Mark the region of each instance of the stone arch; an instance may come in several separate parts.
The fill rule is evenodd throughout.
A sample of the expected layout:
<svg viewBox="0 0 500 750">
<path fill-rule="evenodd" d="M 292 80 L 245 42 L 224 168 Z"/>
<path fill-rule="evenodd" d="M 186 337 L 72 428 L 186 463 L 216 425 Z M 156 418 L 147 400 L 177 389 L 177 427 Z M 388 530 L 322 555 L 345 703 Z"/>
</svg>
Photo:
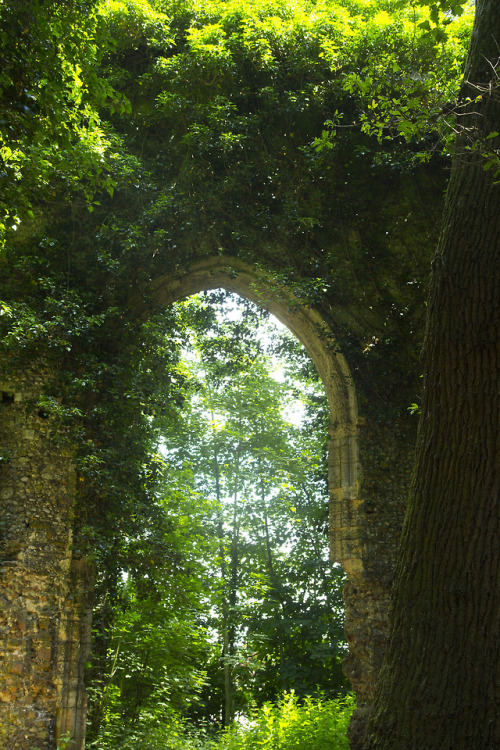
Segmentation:
<svg viewBox="0 0 500 750">
<path fill-rule="evenodd" d="M 357 431 L 358 423 L 357 399 L 354 384 L 347 361 L 339 350 L 331 330 L 318 312 L 300 301 L 290 289 L 278 286 L 272 275 L 261 268 L 253 267 L 237 258 L 225 256 L 217 256 L 196 261 L 187 269 L 158 277 L 150 283 L 149 291 L 154 302 L 163 306 L 196 293 L 222 287 L 229 291 L 237 293 L 269 311 L 287 327 L 303 345 L 314 363 L 325 388 L 330 410 L 328 478 L 330 511 L 330 552 L 332 560 L 342 564 L 350 581 L 354 583 L 362 571 L 359 513 L 360 462 Z"/>
<path fill-rule="evenodd" d="M 43 389 L 44 373 L 18 373 L 14 380 L 1 383 L 3 411 L 0 421 L 0 436 L 13 455 L 4 471 L 4 484 L 0 492 L 5 512 L 11 515 L 12 546 L 6 559 L 0 559 L 0 577 L 6 606 L 0 619 L 5 636 L 0 709 L 0 750 L 10 750 L 14 742 L 20 750 L 27 750 L 36 745 L 50 747 L 66 731 L 72 736 L 75 750 L 83 750 L 85 743 L 86 701 L 84 666 L 90 645 L 92 609 L 92 567 L 73 556 L 71 545 L 76 479 L 71 451 L 63 452 L 49 440 L 47 421 L 22 406 Z M 219 256 L 199 260 L 170 274 L 156 277 L 143 292 L 156 304 L 164 306 L 197 292 L 220 287 L 238 293 L 273 313 L 305 346 L 324 384 L 330 407 L 329 473 L 331 558 L 342 564 L 350 581 L 345 589 L 345 625 L 350 650 L 345 669 L 358 696 L 358 705 L 367 705 L 371 700 L 385 642 L 388 589 L 384 578 L 367 566 L 380 556 L 366 532 L 367 518 L 361 500 L 360 449 L 368 473 L 371 459 L 366 447 L 365 427 L 358 417 L 356 390 L 347 361 L 336 344 L 334 334 L 318 311 L 304 303 L 272 273 L 234 258 Z M 136 314 L 148 315 L 137 294 L 129 301 Z M 361 737 L 364 719 L 361 713 L 358 723 Z"/>
</svg>

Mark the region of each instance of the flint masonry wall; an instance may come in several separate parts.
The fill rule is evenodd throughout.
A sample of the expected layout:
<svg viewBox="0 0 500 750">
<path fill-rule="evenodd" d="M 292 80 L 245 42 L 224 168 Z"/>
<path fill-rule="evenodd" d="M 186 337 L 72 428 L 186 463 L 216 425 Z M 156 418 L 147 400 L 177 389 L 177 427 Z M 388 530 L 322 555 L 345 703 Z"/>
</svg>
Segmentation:
<svg viewBox="0 0 500 750">
<path fill-rule="evenodd" d="M 0 534 L 0 750 L 53 750 L 59 735 L 68 732 L 78 739 L 83 731 L 85 696 L 82 686 L 83 663 L 88 647 L 90 629 L 89 610 L 89 576 L 85 562 L 73 559 L 71 548 L 72 513 L 75 494 L 75 474 L 70 450 L 53 442 L 51 418 L 31 405 L 43 386 L 42 378 L 30 373 L 18 374 L 0 382 L 0 497 L 1 505 Z"/>
</svg>

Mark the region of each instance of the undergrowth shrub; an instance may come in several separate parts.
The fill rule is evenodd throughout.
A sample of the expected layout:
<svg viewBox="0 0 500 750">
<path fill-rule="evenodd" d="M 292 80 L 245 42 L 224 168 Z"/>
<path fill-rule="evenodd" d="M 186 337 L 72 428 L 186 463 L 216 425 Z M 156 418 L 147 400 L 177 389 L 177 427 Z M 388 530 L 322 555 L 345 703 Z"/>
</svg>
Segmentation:
<svg viewBox="0 0 500 750">
<path fill-rule="evenodd" d="M 354 706 L 354 698 L 350 696 L 340 700 L 325 700 L 308 698 L 302 703 L 293 692 L 284 695 L 277 704 L 269 703 L 256 710 L 248 726 L 236 725 L 226 731 L 217 743 L 211 745 L 211 750 L 347 750 L 349 746 L 345 734 Z"/>
</svg>

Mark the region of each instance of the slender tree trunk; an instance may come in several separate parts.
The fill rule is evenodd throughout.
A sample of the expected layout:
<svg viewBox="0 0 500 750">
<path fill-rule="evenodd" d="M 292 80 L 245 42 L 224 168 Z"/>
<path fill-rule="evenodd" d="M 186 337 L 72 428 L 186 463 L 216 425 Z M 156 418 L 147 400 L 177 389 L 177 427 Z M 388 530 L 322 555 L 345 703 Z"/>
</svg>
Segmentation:
<svg viewBox="0 0 500 750">
<path fill-rule="evenodd" d="M 215 480 L 217 504 L 220 512 L 218 527 L 218 532 L 221 566 L 222 588 L 221 614 L 222 646 L 222 662 L 224 674 L 224 706 L 222 714 L 222 726 L 230 726 L 234 720 L 235 714 L 235 687 L 233 675 L 233 663 L 236 650 L 236 611 L 238 584 L 239 550 L 239 468 L 241 448 L 238 444 L 234 459 L 233 508 L 233 524 L 230 547 L 229 566 L 226 562 L 225 543 L 223 523 L 222 495 L 220 487 L 220 471 L 217 450 L 214 450 L 214 457 L 213 461 Z M 212 420 L 215 418 L 212 412 Z"/>
<path fill-rule="evenodd" d="M 224 537 L 222 519 L 220 519 L 218 525 L 218 531 L 221 566 L 222 587 L 221 604 L 221 631 L 222 649 L 221 658 L 224 677 L 224 699 L 222 715 L 222 725 L 227 727 L 229 723 L 228 708 L 231 702 L 232 689 L 231 668 L 229 658 L 230 649 L 229 642 L 229 635 L 230 621 L 228 592 L 227 569 L 225 558 Z"/>
<path fill-rule="evenodd" d="M 424 357 L 424 396 L 415 471 L 396 578 L 390 641 L 364 750 L 498 750 L 500 746 L 500 533 L 500 185 L 495 184 L 495 169 L 484 169 L 484 157 L 468 148 L 472 140 L 499 149 L 500 111 L 497 65 L 500 52 L 500 3 L 496 0 L 477 0 L 475 27 L 471 43 L 464 92 L 469 97 L 481 96 L 460 120 L 465 129 L 459 139 L 447 197 L 442 236 L 434 262 Z"/>
<path fill-rule="evenodd" d="M 215 449 L 213 463 L 215 480 L 217 505 L 219 513 L 219 520 L 217 526 L 217 531 L 219 543 L 220 567 L 222 583 L 221 600 L 221 633 L 222 649 L 221 658 L 224 677 L 224 700 L 222 714 L 222 725 L 227 726 L 230 724 L 228 707 L 231 703 L 232 688 L 231 669 L 229 658 L 230 649 L 229 644 L 230 612 L 229 601 L 227 568 L 225 554 L 223 519 L 222 500 L 220 485 L 220 472 L 217 452 Z M 215 418 L 212 412 L 212 420 Z"/>
<path fill-rule="evenodd" d="M 271 541 L 270 536 L 268 518 L 266 497 L 263 473 L 261 466 L 261 462 L 259 457 L 258 466 L 260 485 L 261 503 L 264 516 L 264 525 L 266 552 L 266 559 L 269 578 L 271 586 L 271 591 L 275 601 L 274 614 L 277 625 L 281 633 L 281 637 L 279 643 L 279 680 L 282 690 L 290 689 L 284 677 L 284 658 L 283 627 L 282 629 L 284 601 L 280 600 L 278 585 L 278 581 L 274 568 Z"/>
<path fill-rule="evenodd" d="M 229 610 L 228 633 L 228 655 L 229 659 L 226 663 L 227 669 L 225 715 L 225 726 L 229 726 L 235 719 L 235 688 L 233 675 L 234 659 L 236 652 L 236 636 L 237 628 L 236 615 L 238 584 L 239 560 L 239 472 L 240 448 L 238 444 L 235 459 L 235 472 L 233 498 L 233 525 L 231 543 L 230 572 L 228 598 Z"/>
<path fill-rule="evenodd" d="M 141 666 L 139 676 L 135 681 L 134 705 L 130 713 L 130 722 L 132 726 L 138 723 L 140 712 L 143 702 L 144 686 L 145 683 L 144 678 L 147 666 L 149 661 L 150 649 L 148 649 L 142 653 Z"/>
<path fill-rule="evenodd" d="M 261 503 L 264 516 L 265 545 L 266 547 L 266 557 L 269 579 L 272 587 L 274 588 L 276 583 L 273 561 L 271 540 L 270 539 L 267 508 L 266 495 L 263 475 L 260 457 L 258 463 L 258 471 L 260 487 Z"/>
</svg>

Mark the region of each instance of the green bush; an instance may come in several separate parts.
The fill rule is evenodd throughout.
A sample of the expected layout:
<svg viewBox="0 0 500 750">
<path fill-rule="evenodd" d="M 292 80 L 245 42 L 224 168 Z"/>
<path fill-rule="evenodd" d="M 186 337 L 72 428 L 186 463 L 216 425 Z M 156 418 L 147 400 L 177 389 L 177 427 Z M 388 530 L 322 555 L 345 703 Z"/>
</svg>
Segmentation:
<svg viewBox="0 0 500 750">
<path fill-rule="evenodd" d="M 354 706 L 354 698 L 350 697 L 340 700 L 325 700 L 308 698 L 302 703 L 293 692 L 284 695 L 277 704 L 268 703 L 256 711 L 248 726 L 236 725 L 224 733 L 219 742 L 213 744 L 211 750 L 319 750 L 348 750 L 349 746 L 345 734 Z"/>
</svg>

